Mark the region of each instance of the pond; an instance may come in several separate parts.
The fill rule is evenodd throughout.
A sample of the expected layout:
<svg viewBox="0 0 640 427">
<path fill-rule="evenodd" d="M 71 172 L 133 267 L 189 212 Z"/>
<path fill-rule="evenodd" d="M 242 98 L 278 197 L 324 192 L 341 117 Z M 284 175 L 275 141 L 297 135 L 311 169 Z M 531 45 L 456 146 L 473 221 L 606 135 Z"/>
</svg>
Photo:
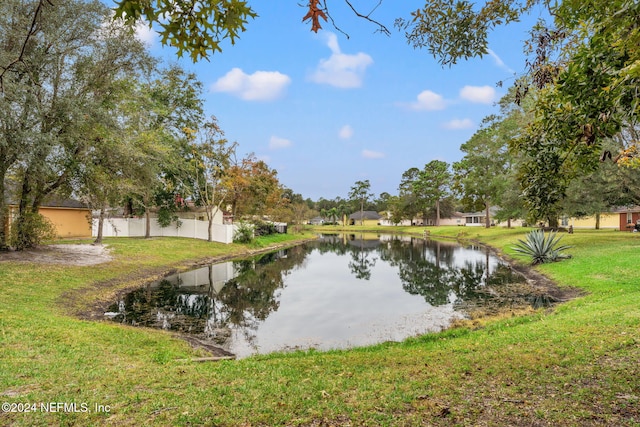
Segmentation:
<svg viewBox="0 0 640 427">
<path fill-rule="evenodd" d="M 513 272 L 509 266 L 482 247 L 393 235 L 363 234 L 321 235 L 316 241 L 246 259 L 225 262 L 170 276 L 127 294 L 113 304 L 105 315 L 117 322 L 176 331 L 210 343 L 240 358 L 256 354 L 311 348 L 321 350 L 350 348 L 388 341 L 399 341 L 408 337 L 444 329 L 454 320 L 468 316 L 472 311 L 498 305 L 545 304 L 544 295 L 525 285 L 524 279 Z"/>
</svg>

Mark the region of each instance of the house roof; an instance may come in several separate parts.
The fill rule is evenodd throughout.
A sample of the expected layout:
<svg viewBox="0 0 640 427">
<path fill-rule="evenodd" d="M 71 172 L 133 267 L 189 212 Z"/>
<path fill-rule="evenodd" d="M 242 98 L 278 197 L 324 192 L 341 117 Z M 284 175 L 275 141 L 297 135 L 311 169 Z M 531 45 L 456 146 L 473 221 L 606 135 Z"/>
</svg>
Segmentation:
<svg viewBox="0 0 640 427">
<path fill-rule="evenodd" d="M 355 213 L 354 213 L 349 216 L 349 219 L 359 220 L 364 219 L 377 220 L 382 218 L 377 212 L 373 211 L 365 211 L 361 212 L 359 211 Z"/>
<path fill-rule="evenodd" d="M 613 213 L 619 213 L 636 212 L 640 212 L 640 206 L 629 206 L 627 207 L 620 207 L 614 208 L 610 211 Z"/>
<path fill-rule="evenodd" d="M 44 207 L 60 208 L 79 209 L 88 209 L 88 205 L 80 201 L 74 199 L 66 198 L 49 197 L 39 206 Z M 18 201 L 10 198 L 6 198 L 5 200 L 8 205 L 18 205 Z"/>
<path fill-rule="evenodd" d="M 73 199 L 64 199 L 52 198 L 42 203 L 41 207 L 49 207 L 66 208 L 83 209 L 87 209 L 88 205 L 80 201 Z"/>
<path fill-rule="evenodd" d="M 461 216 L 466 217 L 471 217 L 480 216 L 482 217 L 486 215 L 486 211 L 484 209 L 483 211 L 475 212 L 460 213 Z M 499 208 L 495 206 L 490 206 L 489 211 L 490 215 L 493 216 L 496 214 L 499 209 Z"/>
</svg>

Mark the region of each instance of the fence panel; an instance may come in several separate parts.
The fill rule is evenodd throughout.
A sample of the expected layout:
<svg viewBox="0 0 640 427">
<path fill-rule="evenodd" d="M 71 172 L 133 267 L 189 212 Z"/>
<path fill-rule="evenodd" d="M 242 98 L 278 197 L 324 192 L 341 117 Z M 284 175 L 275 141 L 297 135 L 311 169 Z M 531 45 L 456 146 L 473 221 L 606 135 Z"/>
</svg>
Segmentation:
<svg viewBox="0 0 640 427">
<path fill-rule="evenodd" d="M 177 237 L 194 238 L 204 240 L 208 240 L 208 221 L 202 221 L 194 219 L 182 219 L 179 228 L 173 224 L 168 227 L 160 227 L 156 220 L 152 218 L 150 226 L 150 235 L 154 237 Z M 110 218 L 104 220 L 103 227 L 103 237 L 144 237 L 146 228 L 146 220 L 138 218 Z M 236 225 L 212 224 L 212 241 L 228 244 L 232 242 Z M 98 219 L 94 218 L 92 224 L 92 235 L 97 237 Z"/>
</svg>

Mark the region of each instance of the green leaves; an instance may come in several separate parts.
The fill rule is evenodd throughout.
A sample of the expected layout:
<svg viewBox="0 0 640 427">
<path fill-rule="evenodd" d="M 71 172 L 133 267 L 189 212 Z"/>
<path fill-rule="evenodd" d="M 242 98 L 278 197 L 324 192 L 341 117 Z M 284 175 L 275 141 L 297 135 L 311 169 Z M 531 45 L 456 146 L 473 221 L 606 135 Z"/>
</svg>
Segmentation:
<svg viewBox="0 0 640 427">
<path fill-rule="evenodd" d="M 424 7 L 413 12 L 410 20 L 398 19 L 395 26 L 405 31 L 408 42 L 416 48 L 426 48 L 443 65 L 454 65 L 460 60 L 483 55 L 488 52 L 488 33 L 493 27 L 518 20 L 521 13 L 530 8 L 530 4 L 523 6 L 517 1 L 512 0 L 504 1 L 488 1 L 478 10 L 474 2 L 463 0 L 427 0 Z"/>
<path fill-rule="evenodd" d="M 557 236 L 557 232 L 551 232 L 547 235 L 541 230 L 536 230 L 527 234 L 525 240 L 518 239 L 518 244 L 511 248 L 516 252 L 530 257 L 533 265 L 558 261 L 562 259 L 570 258 L 570 255 L 561 253 L 567 249 L 571 248 L 571 246 L 565 245 L 559 245 L 562 236 Z"/>
<path fill-rule="evenodd" d="M 241 32 L 245 31 L 248 20 L 258 16 L 249 5 L 247 1 L 237 0 L 121 0 L 116 3 L 116 17 L 121 18 L 130 24 L 134 24 L 142 20 L 146 21 L 150 28 L 155 24 L 161 27 L 158 31 L 162 44 L 176 48 L 179 57 L 188 52 L 193 62 L 203 59 L 207 59 L 216 52 L 222 52 L 221 42 L 227 38 L 233 46 Z"/>
</svg>

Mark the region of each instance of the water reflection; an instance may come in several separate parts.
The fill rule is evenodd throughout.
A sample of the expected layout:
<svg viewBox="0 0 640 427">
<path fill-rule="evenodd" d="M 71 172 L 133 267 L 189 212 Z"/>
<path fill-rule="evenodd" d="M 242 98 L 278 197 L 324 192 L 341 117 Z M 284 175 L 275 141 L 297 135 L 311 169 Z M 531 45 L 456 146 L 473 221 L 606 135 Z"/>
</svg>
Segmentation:
<svg viewBox="0 0 640 427">
<path fill-rule="evenodd" d="M 409 336 L 442 329 L 452 320 L 477 307 L 496 302 L 503 304 L 522 304 L 532 296 L 516 292 L 506 297 L 499 291 L 520 281 L 505 264 L 481 248 L 409 237 L 366 234 L 323 235 L 314 242 L 244 260 L 226 262 L 171 276 L 130 293 L 111 306 L 109 315 L 119 322 L 166 329 L 194 335 L 242 357 L 252 354 L 281 350 L 312 347 L 320 349 L 352 347 L 390 340 L 400 340 Z"/>
</svg>

